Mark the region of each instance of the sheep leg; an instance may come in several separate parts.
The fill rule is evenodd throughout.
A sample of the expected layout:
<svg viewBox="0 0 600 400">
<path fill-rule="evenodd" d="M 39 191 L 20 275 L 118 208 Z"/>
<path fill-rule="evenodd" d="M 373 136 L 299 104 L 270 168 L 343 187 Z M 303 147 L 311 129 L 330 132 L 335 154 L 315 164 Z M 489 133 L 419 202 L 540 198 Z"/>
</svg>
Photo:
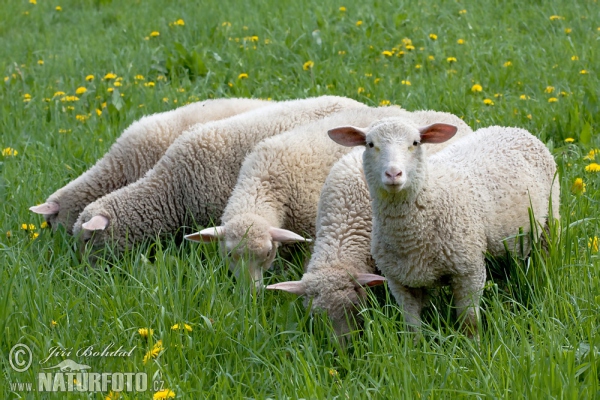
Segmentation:
<svg viewBox="0 0 600 400">
<path fill-rule="evenodd" d="M 410 288 L 397 283 L 391 280 L 387 280 L 392 293 L 403 310 L 404 319 L 407 326 L 412 332 L 419 332 L 421 327 L 421 317 L 420 317 L 423 306 L 425 295 L 424 290 L 420 288 Z"/>
<path fill-rule="evenodd" d="M 463 318 L 462 325 L 463 330 L 469 338 L 479 340 L 478 326 L 479 318 L 479 306 L 481 296 L 485 282 L 485 269 L 482 267 L 483 274 L 460 276 L 453 277 L 451 282 L 455 304 L 457 317 Z"/>
</svg>

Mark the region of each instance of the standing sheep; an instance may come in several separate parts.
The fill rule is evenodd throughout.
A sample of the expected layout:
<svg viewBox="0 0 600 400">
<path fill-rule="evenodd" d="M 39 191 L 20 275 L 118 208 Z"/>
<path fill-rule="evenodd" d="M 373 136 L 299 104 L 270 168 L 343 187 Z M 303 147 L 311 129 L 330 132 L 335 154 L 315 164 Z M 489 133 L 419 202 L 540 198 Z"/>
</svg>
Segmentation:
<svg viewBox="0 0 600 400">
<path fill-rule="evenodd" d="M 421 323 L 420 315 L 428 289 L 447 282 L 451 285 L 458 315 L 463 316 L 467 335 L 478 337 L 478 320 L 480 296 L 486 279 L 484 256 L 486 251 L 494 256 L 505 255 L 505 240 L 509 249 L 515 245 L 514 235 L 522 228 L 527 232 L 530 228 L 529 211 L 531 206 L 538 225 L 547 224 L 549 218 L 559 218 L 559 187 L 555 179 L 556 163 L 544 144 L 528 132 L 519 128 L 492 127 L 481 129 L 427 159 L 422 144 L 445 142 L 455 134 L 457 127 L 447 124 L 437 123 L 422 127 L 399 119 L 388 119 L 377 122 L 366 129 L 343 127 L 331 130 L 328 134 L 338 143 L 349 146 L 366 145 L 363 160 L 365 174 L 372 200 L 373 212 L 372 254 L 378 266 L 387 278 L 391 291 L 404 310 L 405 319 L 409 328 L 418 330 Z M 541 228 L 534 235 L 539 238 Z M 551 216 L 549 208 L 550 200 L 552 204 Z"/>
<path fill-rule="evenodd" d="M 328 117 L 261 142 L 245 160 L 236 184 L 222 216 L 222 226 L 207 229 L 185 237 L 190 240 L 202 241 L 221 240 L 222 253 L 230 255 L 230 269 L 238 277 L 244 261 L 246 267 L 243 271 L 257 287 L 262 287 L 263 272 L 271 267 L 280 243 L 304 241 L 303 235 L 314 237 L 315 233 L 315 223 L 320 192 L 332 165 L 351 149 L 332 142 L 326 134 L 327 130 L 343 124 L 367 125 L 374 121 L 391 116 L 407 116 L 411 113 L 398 107 L 371 108 L 364 105 L 360 108 L 347 109 Z"/>
<path fill-rule="evenodd" d="M 375 264 L 370 252 L 371 246 L 372 216 L 370 195 L 363 171 L 362 159 L 364 148 L 358 148 L 340 159 L 332 168 L 323 187 L 319 202 L 317 218 L 317 231 L 312 255 L 305 273 L 300 281 L 283 282 L 267 286 L 267 289 L 280 290 L 306 296 L 305 305 L 312 304 L 312 309 L 325 311 L 330 319 L 337 336 L 341 337 L 357 327 L 358 316 L 360 303 L 365 299 L 366 293 L 363 287 L 377 285 L 385 280 L 376 274 Z M 465 135 L 472 134 L 471 128 L 455 115 L 447 113 L 427 110 L 413 112 L 406 118 L 418 125 L 427 125 L 435 121 L 442 121 L 456 125 L 458 129 L 457 135 L 446 143 L 433 146 L 426 144 L 428 153 L 434 154 Z"/>
<path fill-rule="evenodd" d="M 143 178 L 128 186 L 111 193 L 88 205 L 81 214 L 74 227 L 74 233 L 82 232 L 82 240 L 87 241 L 93 238 L 92 243 L 97 247 L 112 239 L 121 250 L 128 245 L 157 235 L 176 231 L 180 227 L 194 223 L 207 226 L 212 219 L 221 215 L 235 182 L 244 157 L 263 139 L 321 118 L 345 108 L 361 106 L 357 101 L 332 95 L 315 98 L 282 102 L 223 120 L 202 125 L 183 134 L 175 141 L 155 166 Z"/>
<path fill-rule="evenodd" d="M 195 124 L 218 120 L 271 104 L 266 101 L 250 99 L 219 99 L 193 103 L 173 110 L 144 117 L 128 127 L 105 155 L 90 169 L 48 197 L 45 203 L 37 206 L 29 207 L 32 212 L 43 215 L 50 226 L 56 229 L 60 223 L 71 233 L 75 221 L 85 206 L 106 194 L 136 181 L 152 168 L 173 142 L 181 133 Z"/>
</svg>

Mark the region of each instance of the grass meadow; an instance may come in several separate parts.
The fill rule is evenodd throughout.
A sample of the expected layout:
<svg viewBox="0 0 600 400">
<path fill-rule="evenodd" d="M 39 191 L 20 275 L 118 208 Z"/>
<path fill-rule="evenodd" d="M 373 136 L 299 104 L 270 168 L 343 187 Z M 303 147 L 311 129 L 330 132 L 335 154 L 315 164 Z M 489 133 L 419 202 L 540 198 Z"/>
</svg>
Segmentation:
<svg viewBox="0 0 600 400">
<path fill-rule="evenodd" d="M 90 366 L 93 372 L 147 373 L 151 383 L 146 392 L 122 392 L 119 398 L 241 398 L 422 399 L 473 398 L 600 399 L 600 262 L 599 258 L 600 146 L 600 4 L 596 0 L 498 1 L 381 1 L 369 2 L 330 0 L 239 2 L 68 0 L 3 0 L 0 29 L 0 398 L 65 398 L 116 399 L 118 394 L 109 390 L 92 393 L 43 393 L 36 391 L 42 361 L 58 346 L 73 354 L 54 358 L 45 365 L 55 365 L 65 357 Z M 253 294 L 237 286 L 214 247 L 159 239 L 137 247 L 109 265 L 94 269 L 78 256 L 74 240 L 62 230 L 51 232 L 28 209 L 93 165 L 128 125 L 145 114 L 169 110 L 189 102 L 218 97 L 301 98 L 329 94 L 347 96 L 374 106 L 396 103 L 410 110 L 431 109 L 456 113 L 475 129 L 494 124 L 526 128 L 546 143 L 556 158 L 561 186 L 561 223 L 551 234 L 548 254 L 535 250 L 530 258 L 502 260 L 489 264 L 510 277 L 488 282 L 482 303 L 483 329 L 480 345 L 460 335 L 447 299 L 436 298 L 427 313 L 424 340 L 416 345 L 406 333 L 398 307 L 384 287 L 370 298 L 364 309 L 364 332 L 352 334 L 347 347 L 336 344 L 326 318 L 306 312 L 301 299 L 282 293 Z M 21 342 L 32 350 L 33 363 L 26 372 L 17 372 L 10 365 L 11 348 Z M 302 254 L 296 262 L 279 261 L 269 283 L 300 278 Z M 110 345 L 132 351 L 128 357 L 77 357 L 75 351 L 93 346 L 98 351 Z M 32 392 L 14 385 L 33 382 Z M 140 327 L 153 330 L 146 338 L 139 333 Z M 155 392 L 153 382 L 159 382 L 163 391 Z"/>
</svg>

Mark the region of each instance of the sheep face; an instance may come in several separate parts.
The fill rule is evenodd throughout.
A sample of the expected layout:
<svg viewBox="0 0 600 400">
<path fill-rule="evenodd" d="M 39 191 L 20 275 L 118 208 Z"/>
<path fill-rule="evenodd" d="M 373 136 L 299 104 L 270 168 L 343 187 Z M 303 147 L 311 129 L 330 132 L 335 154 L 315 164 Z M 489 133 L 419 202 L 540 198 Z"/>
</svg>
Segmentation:
<svg viewBox="0 0 600 400">
<path fill-rule="evenodd" d="M 442 143 L 453 137 L 457 130 L 456 126 L 448 124 L 438 123 L 419 128 L 406 121 L 399 118 L 390 118 L 376 122 L 366 129 L 354 127 L 342 127 L 333 129 L 328 132 L 330 137 L 338 143 L 347 146 L 365 145 L 366 149 L 363 155 L 364 172 L 368 182 L 372 196 L 384 196 L 388 193 L 402 192 L 420 185 L 422 180 L 417 178 L 423 175 L 424 163 L 424 152 L 420 144 L 429 143 Z"/>
<path fill-rule="evenodd" d="M 323 271 L 306 272 L 300 281 L 283 282 L 265 287 L 271 290 L 281 290 L 296 294 L 305 296 L 305 305 L 311 308 L 311 313 L 326 313 L 331 322 L 337 337 L 341 339 L 350 332 L 357 329 L 360 323 L 359 307 L 366 297 L 364 286 L 382 285 L 386 278 L 372 274 L 352 274 L 343 268 L 328 268 Z"/>
</svg>

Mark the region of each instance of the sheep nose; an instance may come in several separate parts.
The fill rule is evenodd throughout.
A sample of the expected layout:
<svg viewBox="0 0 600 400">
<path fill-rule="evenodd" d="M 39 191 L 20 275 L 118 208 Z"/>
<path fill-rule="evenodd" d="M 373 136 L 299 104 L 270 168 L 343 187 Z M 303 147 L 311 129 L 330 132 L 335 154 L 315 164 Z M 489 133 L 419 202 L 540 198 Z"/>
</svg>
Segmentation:
<svg viewBox="0 0 600 400">
<path fill-rule="evenodd" d="M 391 180 L 395 180 L 401 177 L 402 175 L 402 171 L 397 168 L 393 167 L 392 167 L 385 171 L 386 178 L 387 177 Z"/>
</svg>

